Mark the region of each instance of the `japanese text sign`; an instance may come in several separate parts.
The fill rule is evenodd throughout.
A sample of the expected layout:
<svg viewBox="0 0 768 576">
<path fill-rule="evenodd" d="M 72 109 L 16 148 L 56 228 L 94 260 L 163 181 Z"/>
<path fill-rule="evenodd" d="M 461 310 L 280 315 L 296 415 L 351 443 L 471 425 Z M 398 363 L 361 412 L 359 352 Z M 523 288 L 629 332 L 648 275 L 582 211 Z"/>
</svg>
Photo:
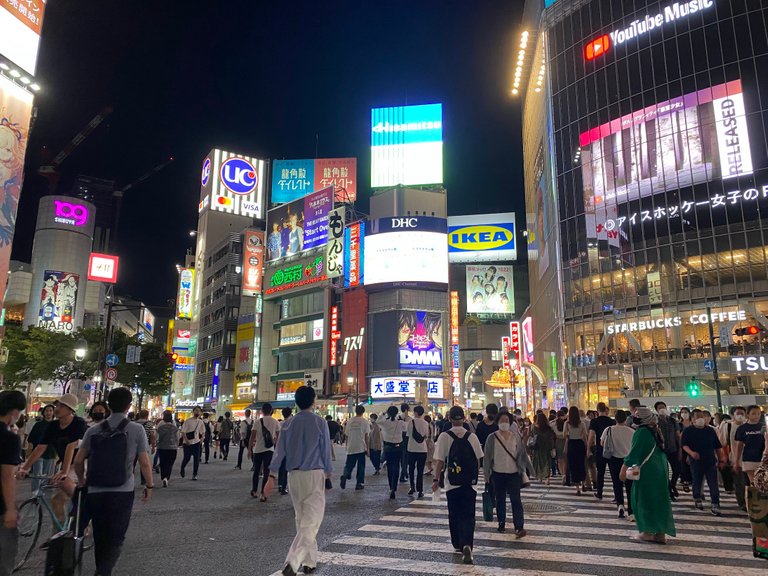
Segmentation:
<svg viewBox="0 0 768 576">
<path fill-rule="evenodd" d="M 344 256 L 344 239 L 345 217 L 345 209 L 343 206 L 330 211 L 328 219 L 328 242 L 326 246 L 326 262 L 327 278 L 333 278 L 339 277 L 343 274 Z"/>
</svg>

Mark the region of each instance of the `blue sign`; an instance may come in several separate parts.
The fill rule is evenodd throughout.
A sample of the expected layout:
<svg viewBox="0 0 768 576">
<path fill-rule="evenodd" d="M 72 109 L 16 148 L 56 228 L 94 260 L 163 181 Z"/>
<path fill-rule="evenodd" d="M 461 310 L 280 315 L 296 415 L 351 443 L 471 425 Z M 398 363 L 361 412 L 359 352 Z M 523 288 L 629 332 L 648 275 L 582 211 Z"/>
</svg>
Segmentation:
<svg viewBox="0 0 768 576">
<path fill-rule="evenodd" d="M 446 218 L 441 218 L 421 216 L 417 217 L 413 216 L 407 216 L 405 217 L 395 217 L 383 218 L 370 222 L 371 229 L 369 234 L 403 231 L 422 231 L 435 232 L 445 234 L 448 229 Z"/>
<path fill-rule="evenodd" d="M 551 6 L 558 1 L 556 0 L 544 0 L 545 9 Z"/>
<path fill-rule="evenodd" d="M 272 174 L 272 189 L 271 198 L 273 203 L 287 203 L 305 196 L 313 191 L 315 172 L 315 160 L 311 159 L 304 160 L 274 160 Z"/>
<path fill-rule="evenodd" d="M 258 186 L 258 176 L 255 167 L 248 161 L 242 158 L 232 157 L 223 162 L 220 170 L 221 180 L 225 187 L 235 194 L 240 195 L 247 195 L 253 192 Z"/>
<path fill-rule="evenodd" d="M 207 186 L 210 177 L 211 167 L 211 162 L 210 158 L 206 158 L 203 164 L 201 176 L 201 183 L 203 187 Z"/>
<path fill-rule="evenodd" d="M 442 142 L 442 104 L 433 104 L 372 109 L 371 140 L 371 147 L 382 146 L 404 145 L 428 142 Z"/>
<path fill-rule="evenodd" d="M 106 356 L 106 362 L 107 366 L 112 367 L 114 367 L 118 365 L 119 361 L 117 354 L 111 353 Z"/>
<path fill-rule="evenodd" d="M 211 388 L 211 398 L 217 399 L 219 394 L 220 369 L 221 365 L 220 360 L 214 360 L 213 365 L 213 372 Z"/>
<path fill-rule="evenodd" d="M 707 372 L 712 372 L 714 369 L 714 361 L 710 359 L 711 360 L 705 360 L 703 363 L 704 370 Z"/>
</svg>

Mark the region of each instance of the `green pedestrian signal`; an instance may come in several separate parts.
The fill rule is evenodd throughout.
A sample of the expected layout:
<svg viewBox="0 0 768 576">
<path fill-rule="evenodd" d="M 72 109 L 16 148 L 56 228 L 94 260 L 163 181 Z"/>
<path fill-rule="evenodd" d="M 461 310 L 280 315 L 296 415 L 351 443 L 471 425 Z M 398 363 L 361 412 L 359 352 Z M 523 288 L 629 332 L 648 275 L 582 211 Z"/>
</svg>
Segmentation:
<svg viewBox="0 0 768 576">
<path fill-rule="evenodd" d="M 367 403 L 368 405 L 372 405 L 373 404 L 373 400 L 371 396 L 369 395 L 367 399 Z"/>
<path fill-rule="evenodd" d="M 691 380 L 687 384 L 687 391 L 690 396 L 694 398 L 700 396 L 700 384 L 696 381 L 695 377 L 691 377 Z"/>
</svg>

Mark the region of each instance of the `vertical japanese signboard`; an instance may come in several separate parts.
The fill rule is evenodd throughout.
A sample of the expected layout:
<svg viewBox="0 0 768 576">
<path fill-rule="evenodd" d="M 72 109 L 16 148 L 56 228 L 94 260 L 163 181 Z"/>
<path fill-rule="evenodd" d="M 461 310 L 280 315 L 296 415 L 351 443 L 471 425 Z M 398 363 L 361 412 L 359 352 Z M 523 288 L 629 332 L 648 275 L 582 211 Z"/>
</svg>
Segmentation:
<svg viewBox="0 0 768 576">
<path fill-rule="evenodd" d="M 501 338 L 502 359 L 504 367 L 510 368 L 510 339 L 507 335 Z"/>
<path fill-rule="evenodd" d="M 341 337 L 341 334 L 339 330 L 338 317 L 338 306 L 333 306 L 331 310 L 330 337 L 330 366 L 336 366 L 338 362 L 338 342 Z"/>
<path fill-rule="evenodd" d="M 264 255 L 264 232 L 256 230 L 246 230 L 244 235 L 242 293 L 245 296 L 255 296 L 261 292 L 262 288 L 263 267 Z"/>
<path fill-rule="evenodd" d="M 363 265 L 364 249 L 365 223 L 363 220 L 352 224 L 345 229 L 345 241 L 344 264 L 345 287 L 350 288 L 359 286 L 364 283 Z"/>
<path fill-rule="evenodd" d="M 510 322 L 510 361 L 514 360 L 519 368 L 522 361 L 521 336 L 521 326 L 519 321 Z"/>
<path fill-rule="evenodd" d="M 179 276 L 179 287 L 177 299 L 177 319 L 192 319 L 192 300 L 194 280 L 195 270 L 191 268 L 181 268 Z"/>
<path fill-rule="evenodd" d="M 451 365 L 452 385 L 454 390 L 454 394 L 458 393 L 460 384 L 459 343 L 459 293 L 456 291 L 451 291 L 450 296 L 450 326 L 451 354 L 452 358 Z"/>
<path fill-rule="evenodd" d="M 345 209 L 343 206 L 330 211 L 328 219 L 328 242 L 326 246 L 326 274 L 328 278 L 335 278 L 339 277 L 343 274 L 344 262 L 344 243 Z"/>
</svg>

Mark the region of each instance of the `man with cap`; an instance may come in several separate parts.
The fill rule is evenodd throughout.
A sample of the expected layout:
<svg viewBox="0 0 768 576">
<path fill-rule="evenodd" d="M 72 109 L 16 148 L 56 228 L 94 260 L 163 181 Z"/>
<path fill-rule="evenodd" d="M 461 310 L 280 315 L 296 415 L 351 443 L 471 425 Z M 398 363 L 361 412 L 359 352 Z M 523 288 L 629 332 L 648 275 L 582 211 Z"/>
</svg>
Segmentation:
<svg viewBox="0 0 768 576">
<path fill-rule="evenodd" d="M 78 400 L 74 394 L 64 394 L 54 402 L 54 415 L 56 419 L 47 428 L 40 442 L 19 469 L 19 474 L 22 478 L 29 474 L 33 464 L 44 455 L 49 445 L 53 446 L 61 463 L 61 471 L 52 477 L 51 483 L 59 489 L 52 498 L 52 508 L 60 522 L 64 523 L 66 504 L 73 496 L 77 483 L 77 478 L 72 464 L 79 444 L 88 428 L 84 419 L 76 415 Z"/>
<path fill-rule="evenodd" d="M 441 473 L 446 470 L 443 482 L 447 498 L 451 539 L 455 552 L 462 553 L 464 563 L 469 564 L 473 563 L 472 551 L 476 518 L 476 492 L 473 486 L 476 482 L 483 451 L 477 436 L 464 428 L 465 411 L 459 406 L 452 406 L 448 415 L 451 425 L 450 429 L 438 437 L 433 458 L 435 478 L 432 487 L 433 493 L 439 491 Z M 475 471 L 474 478 L 467 483 L 452 485 L 450 481 L 452 466 L 458 473 L 462 468 Z M 465 442 L 465 437 L 472 451 L 469 455 L 466 450 L 457 449 L 451 456 L 451 448 L 454 442 Z M 458 455 L 474 458 L 475 462 L 450 462 Z"/>
</svg>

